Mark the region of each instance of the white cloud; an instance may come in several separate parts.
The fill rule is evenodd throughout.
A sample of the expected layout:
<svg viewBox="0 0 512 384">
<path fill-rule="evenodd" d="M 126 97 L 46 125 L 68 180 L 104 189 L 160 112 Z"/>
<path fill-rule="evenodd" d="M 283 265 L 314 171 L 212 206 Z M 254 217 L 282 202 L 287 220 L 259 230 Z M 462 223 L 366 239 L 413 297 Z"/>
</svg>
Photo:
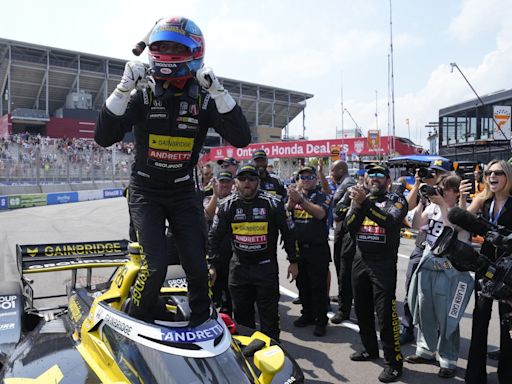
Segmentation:
<svg viewBox="0 0 512 384">
<path fill-rule="evenodd" d="M 497 29 L 499 30 L 509 24 L 512 17 L 512 0 L 488 0 L 484 1 L 478 0 L 464 0 L 461 11 L 457 17 L 450 23 L 449 31 L 455 34 L 457 38 L 463 41 L 469 40 L 483 32 Z"/>
</svg>

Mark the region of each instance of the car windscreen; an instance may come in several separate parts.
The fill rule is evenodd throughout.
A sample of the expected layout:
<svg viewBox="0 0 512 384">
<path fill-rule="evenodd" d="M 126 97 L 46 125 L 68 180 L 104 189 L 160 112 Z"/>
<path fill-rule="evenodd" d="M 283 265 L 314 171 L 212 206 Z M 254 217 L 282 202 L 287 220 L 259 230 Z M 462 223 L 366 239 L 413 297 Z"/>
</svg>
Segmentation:
<svg viewBox="0 0 512 384">
<path fill-rule="evenodd" d="M 225 352 L 213 357 L 195 358 L 172 354 L 164 352 L 136 343 L 113 330 L 107 327 L 103 327 L 103 339 L 111 350 L 121 370 L 131 383 L 146 383 L 193 384 L 208 383 L 215 384 L 234 383 L 241 384 L 254 382 L 241 353 L 229 348 Z"/>
</svg>

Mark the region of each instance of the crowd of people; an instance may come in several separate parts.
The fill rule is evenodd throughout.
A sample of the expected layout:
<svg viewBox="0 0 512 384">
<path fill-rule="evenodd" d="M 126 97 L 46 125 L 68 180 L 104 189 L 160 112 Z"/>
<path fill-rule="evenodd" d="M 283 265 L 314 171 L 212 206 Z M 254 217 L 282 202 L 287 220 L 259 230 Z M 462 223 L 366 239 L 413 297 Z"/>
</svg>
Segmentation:
<svg viewBox="0 0 512 384">
<path fill-rule="evenodd" d="M 89 139 L 77 138 L 50 138 L 39 134 L 35 135 L 27 133 L 9 135 L 0 138 L 0 176 L 4 182 L 15 183 L 44 182 L 49 180 L 53 181 L 70 179 L 89 179 L 94 178 L 93 172 L 97 177 L 111 175 L 114 168 L 114 176 L 127 179 L 129 174 L 130 165 L 133 160 L 133 143 L 116 143 L 114 148 L 105 149 Z M 115 158 L 111 157 L 114 150 L 116 153 Z"/>
<path fill-rule="evenodd" d="M 202 167 L 205 217 L 209 223 L 208 261 L 213 281 L 213 299 L 220 311 L 232 315 L 239 324 L 255 328 L 255 305 L 258 309 L 260 330 L 279 340 L 279 280 L 277 272 L 277 244 L 279 231 L 289 263 L 288 277 L 297 284 L 302 315 L 292 323 L 297 327 L 313 326 L 313 334 L 319 337 L 326 335 L 331 298 L 339 304 L 329 322 L 336 324 L 350 320 L 353 307 L 360 330 L 361 348 L 349 356 L 352 361 L 371 361 L 379 358 L 375 313 L 386 366 L 378 378 L 382 382 L 394 382 L 401 376 L 404 361 L 410 364 L 438 364 L 440 378 L 455 377 L 459 351 L 459 323 L 474 291 L 475 297 L 471 345 L 465 379 L 467 383 L 486 383 L 486 341 L 493 299 L 479 296 L 481 273 L 475 277 L 467 271 L 458 271 L 446 257 L 434 253 L 436 242 L 446 226 L 455 229 L 458 240 L 471 245 L 471 234 L 449 222 L 448 213 L 454 206 L 482 214 L 485 219 L 511 229 L 512 189 L 512 166 L 505 161 L 492 161 L 485 167 L 482 192 L 470 195 L 472 188 L 470 180 L 462 180 L 453 170 L 450 162 L 436 160 L 423 172 L 416 172 L 415 181 L 404 197 L 404 188 L 396 192 L 392 186 L 390 170 L 382 164 L 371 164 L 356 181 L 348 172 L 347 164 L 340 160 L 332 163 L 328 176 L 324 175 L 324 164 L 319 160 L 318 169 L 307 164 L 297 171 L 287 188 L 271 170 L 264 150 L 256 150 L 250 163 L 240 167 L 234 158 L 218 160 L 220 168 L 208 163 Z M 417 230 L 416 245 L 409 259 L 406 283 L 407 297 L 401 314 L 396 304 L 397 259 L 401 228 L 408 225 Z M 501 384 L 512 381 L 512 369 L 508 361 L 512 345 L 507 324 L 503 323 L 501 328 L 498 375 Z M 492 261 L 508 256 L 485 240 L 480 251 Z M 402 357 L 400 346 L 415 340 L 417 349 L 413 355 Z M 331 279 L 338 283 L 338 295 L 333 299 L 328 296 Z M 500 302 L 500 315 L 504 320 L 512 309 L 508 303 Z M 334 243 L 332 256 L 328 242 L 330 227 L 334 227 Z M 329 264 L 333 260 L 337 277 L 330 277 Z M 411 223 L 406 218 L 408 211 L 413 211 Z"/>
</svg>

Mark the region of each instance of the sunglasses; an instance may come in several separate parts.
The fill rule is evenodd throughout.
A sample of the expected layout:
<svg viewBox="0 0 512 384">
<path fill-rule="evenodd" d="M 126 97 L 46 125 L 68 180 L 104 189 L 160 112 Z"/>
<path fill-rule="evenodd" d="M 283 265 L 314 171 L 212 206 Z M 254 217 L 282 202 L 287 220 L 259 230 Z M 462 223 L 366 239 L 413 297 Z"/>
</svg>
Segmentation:
<svg viewBox="0 0 512 384">
<path fill-rule="evenodd" d="M 303 180 L 309 180 L 309 181 L 317 179 L 315 175 L 300 175 L 300 179 Z"/>
<path fill-rule="evenodd" d="M 506 173 L 502 170 L 489 170 L 484 172 L 484 175 L 487 176 L 487 177 L 492 175 L 493 172 L 495 176 L 504 176 L 505 174 Z"/>
<path fill-rule="evenodd" d="M 382 179 L 386 177 L 386 175 L 382 173 L 369 173 L 368 176 L 370 178 L 375 178 Z"/>
<path fill-rule="evenodd" d="M 253 182 L 257 181 L 258 179 L 258 177 L 254 176 L 239 176 L 237 179 L 242 182 L 248 181 Z"/>
</svg>

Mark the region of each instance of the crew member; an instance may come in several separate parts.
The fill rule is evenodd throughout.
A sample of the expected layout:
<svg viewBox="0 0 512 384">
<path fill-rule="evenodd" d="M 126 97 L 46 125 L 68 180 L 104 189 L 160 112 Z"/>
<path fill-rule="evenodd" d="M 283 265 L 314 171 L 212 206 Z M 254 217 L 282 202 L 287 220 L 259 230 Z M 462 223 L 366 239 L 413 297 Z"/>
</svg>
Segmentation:
<svg viewBox="0 0 512 384">
<path fill-rule="evenodd" d="M 270 193 L 279 195 L 283 200 L 286 198 L 287 194 L 286 190 L 283 185 L 283 184 L 277 177 L 271 176 L 267 170 L 268 162 L 267 154 L 264 149 L 258 149 L 253 152 L 252 159 L 259 172 L 260 178 L 260 189 L 261 189 Z"/>
<path fill-rule="evenodd" d="M 353 298 L 351 278 L 352 266 L 355 250 L 355 244 L 351 236 L 344 223 L 344 219 L 350 204 L 340 204 L 350 187 L 356 184 L 355 180 L 349 175 L 348 166 L 346 162 L 342 160 L 338 160 L 333 163 L 330 171 L 332 180 L 334 180 L 337 186 L 333 196 L 333 206 L 335 227 L 334 234 L 334 261 L 338 284 L 338 309 L 335 314 L 331 319 L 331 323 L 338 324 L 349 319 L 352 305 Z"/>
<path fill-rule="evenodd" d="M 127 63 L 121 81 L 106 101 L 98 118 L 95 133 L 95 141 L 102 146 L 106 147 L 122 140 L 126 132 L 134 130 L 136 154 L 130 181 L 129 205 L 138 240 L 143 248 L 144 256 L 139 274 L 134 286 L 129 312 L 132 316 L 150 322 L 157 316 L 166 314 L 165 305 L 157 299 L 166 274 L 165 235 L 165 219 L 169 222 L 170 230 L 174 234 L 181 257 L 181 263 L 187 276 L 191 311 L 190 326 L 196 326 L 209 318 L 210 312 L 210 300 L 208 296 L 208 271 L 205 258 L 206 232 L 203 208 L 194 187 L 193 172 L 209 128 L 213 128 L 235 147 L 245 147 L 250 141 L 250 130 L 241 109 L 215 76 L 211 68 L 203 67 L 204 39 L 200 30 L 194 22 L 184 17 L 161 18 L 154 26 L 148 36 L 149 54 L 149 74 L 141 62 L 131 61 Z M 148 85 L 136 90 L 137 82 L 142 79 L 147 79 Z"/>
<path fill-rule="evenodd" d="M 238 168 L 239 162 L 235 159 L 231 157 L 225 157 L 225 158 L 218 160 L 217 163 L 220 167 L 223 170 L 231 172 L 232 176 L 236 175 Z"/>
<path fill-rule="evenodd" d="M 350 358 L 354 361 L 367 361 L 379 358 L 379 351 L 375 326 L 374 309 L 377 313 L 386 366 L 377 379 L 385 383 L 397 381 L 402 374 L 403 358 L 400 350 L 398 317 L 396 311 L 396 298 L 395 298 L 398 250 L 400 239 L 400 228 L 407 211 L 407 202 L 403 197 L 387 191 L 391 183 L 388 168 L 377 164 L 367 171 L 371 190 L 368 196 L 363 186 L 352 186 L 350 194 L 352 203 L 345 220 L 348 230 L 353 233 L 356 239 L 356 251 L 353 264 L 353 287 L 355 311 L 358 319 L 363 350 L 352 354 Z"/>
<path fill-rule="evenodd" d="M 215 277 L 215 271 L 219 263 L 222 239 L 229 233 L 234 253 L 230 263 L 229 286 L 233 302 L 235 319 L 240 325 L 255 328 L 255 303 L 258 308 L 261 332 L 279 341 L 279 315 L 278 311 L 279 287 L 277 252 L 278 233 L 281 233 L 289 262 L 288 275 L 293 282 L 298 272 L 293 221 L 287 217 L 282 201 L 277 197 L 258 189 L 260 179 L 258 171 L 254 165 L 249 164 L 240 168 L 236 178 L 237 191 L 223 200 L 220 205 L 209 234 L 209 259 L 211 266 L 211 274 Z"/>
<path fill-rule="evenodd" d="M 328 296 L 326 278 L 331 257 L 328 241 L 328 229 L 326 224 L 327 214 L 330 204 L 330 197 L 321 191 L 317 183 L 317 176 L 315 168 L 311 166 L 305 166 L 299 172 L 299 181 L 298 190 L 292 187 L 289 188 L 289 199 L 287 205 L 288 210 L 292 211 L 292 216 L 295 223 L 299 256 L 299 273 L 297 281 L 301 303 L 303 308 L 301 317 L 294 321 L 294 325 L 298 327 L 304 327 L 311 324 L 316 324 L 313 332 L 314 336 L 324 336 L 326 332 Z"/>
<path fill-rule="evenodd" d="M 233 307 L 231 297 L 228 286 L 229 264 L 233 253 L 231 243 L 231 236 L 227 233 L 220 245 L 219 252 L 219 259 L 216 265 L 216 277 L 212 287 L 213 301 L 216 307 L 220 307 L 220 312 L 232 316 Z M 205 209 L 205 216 L 211 228 L 216 209 L 222 200 L 231 194 L 235 183 L 231 172 L 223 169 L 221 169 L 213 183 L 214 194 Z"/>
</svg>

